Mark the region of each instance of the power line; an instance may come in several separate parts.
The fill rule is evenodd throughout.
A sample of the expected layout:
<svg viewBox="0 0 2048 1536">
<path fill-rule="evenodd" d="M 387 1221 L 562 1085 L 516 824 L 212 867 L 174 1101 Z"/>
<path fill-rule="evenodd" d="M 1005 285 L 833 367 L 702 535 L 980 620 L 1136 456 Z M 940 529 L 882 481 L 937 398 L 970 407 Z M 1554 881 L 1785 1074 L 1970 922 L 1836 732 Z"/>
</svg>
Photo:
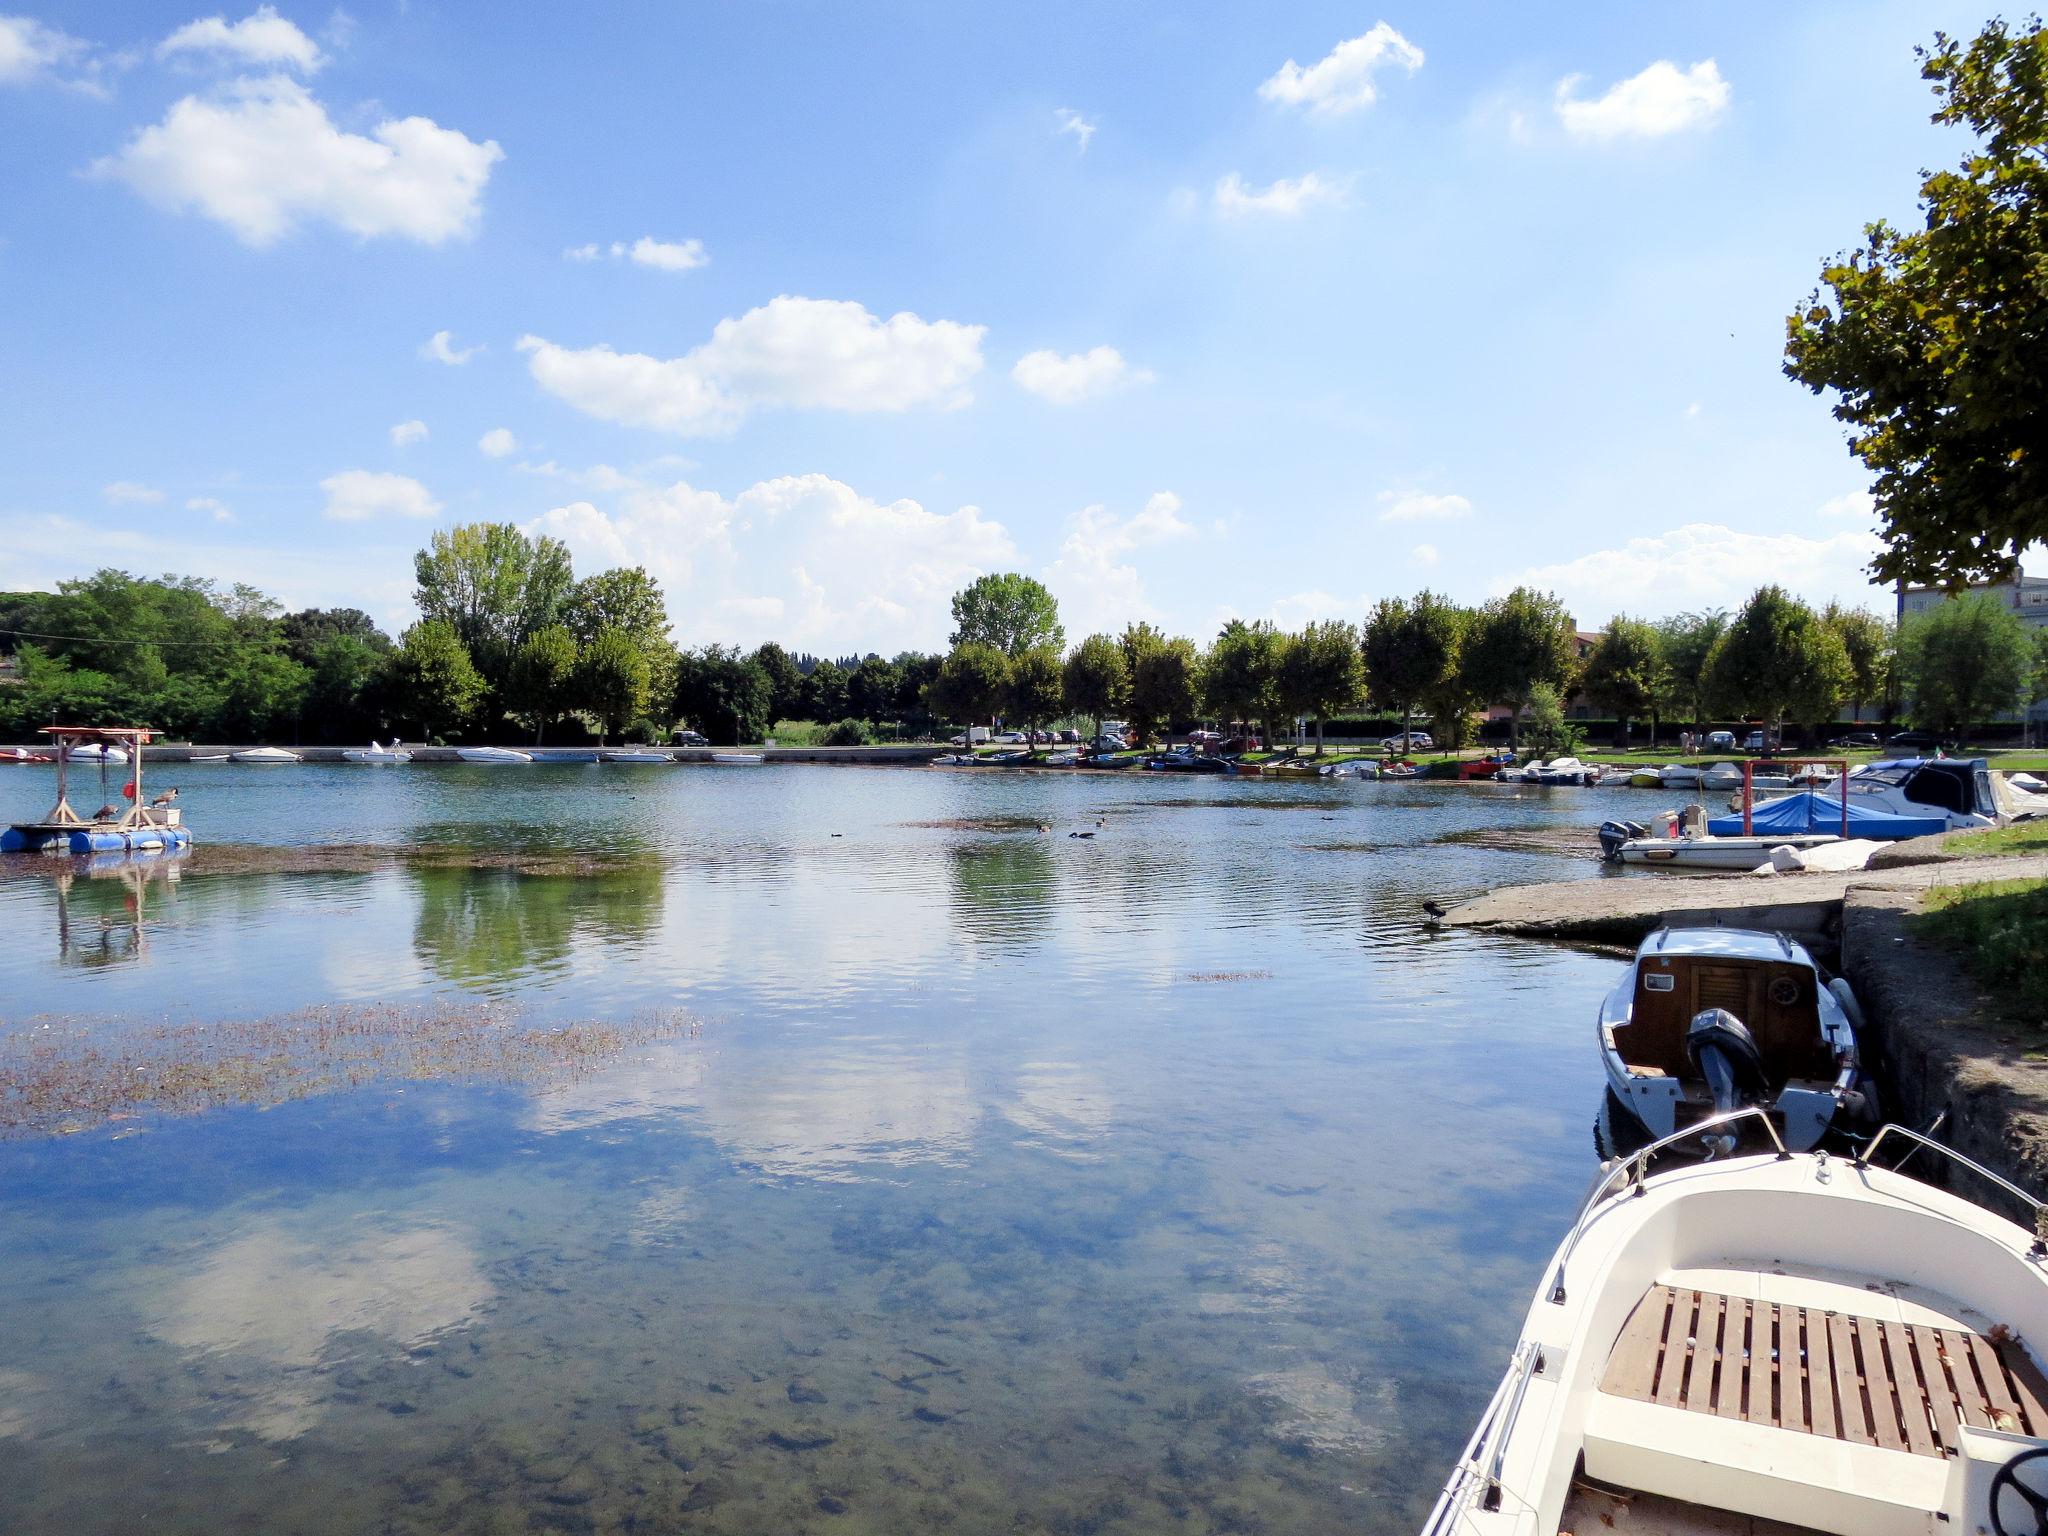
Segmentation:
<svg viewBox="0 0 2048 1536">
<path fill-rule="evenodd" d="M 239 645 L 247 642 L 240 638 L 224 640 L 167 640 L 129 639 L 50 634 L 0 627 L 0 635 L 9 635 L 23 639 L 49 640 L 86 645 L 117 645 L 195 648 L 213 648 Z"/>
</svg>

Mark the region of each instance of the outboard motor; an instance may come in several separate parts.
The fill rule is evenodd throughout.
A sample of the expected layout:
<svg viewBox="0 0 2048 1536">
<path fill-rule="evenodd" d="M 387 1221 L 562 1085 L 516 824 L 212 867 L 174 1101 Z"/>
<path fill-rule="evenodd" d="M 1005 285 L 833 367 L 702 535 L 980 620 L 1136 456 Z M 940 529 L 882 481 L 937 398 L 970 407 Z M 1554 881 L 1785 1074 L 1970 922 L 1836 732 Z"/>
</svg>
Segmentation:
<svg viewBox="0 0 2048 1536">
<path fill-rule="evenodd" d="M 1761 1099 L 1770 1089 L 1761 1054 L 1748 1028 L 1726 1009 L 1715 1008 L 1696 1013 L 1687 1029 L 1686 1044 L 1688 1060 L 1707 1082 L 1713 1095 L 1716 1114 L 1735 1111 Z M 1710 1138 L 1720 1156 L 1733 1150 L 1735 1136 L 1726 1133 Z"/>
<path fill-rule="evenodd" d="M 1617 861 L 1621 847 L 1625 842 L 1648 836 L 1648 828 L 1642 824 L 1617 818 L 1604 821 L 1599 830 L 1598 835 L 1604 858 L 1610 862 Z"/>
</svg>

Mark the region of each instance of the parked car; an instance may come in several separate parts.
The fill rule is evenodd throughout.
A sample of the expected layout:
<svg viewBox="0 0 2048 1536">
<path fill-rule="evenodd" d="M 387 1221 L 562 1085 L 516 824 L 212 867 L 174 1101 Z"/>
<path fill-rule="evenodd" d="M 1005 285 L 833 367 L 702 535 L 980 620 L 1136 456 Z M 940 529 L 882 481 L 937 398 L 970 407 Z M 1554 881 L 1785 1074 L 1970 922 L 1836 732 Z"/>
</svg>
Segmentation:
<svg viewBox="0 0 2048 1536">
<path fill-rule="evenodd" d="M 1933 733 L 1919 730 L 1908 730 L 1893 734 L 1885 740 L 1885 745 L 1889 748 L 1908 748 L 1921 749 L 1938 747 L 1941 743 L 1939 737 Z"/>
<path fill-rule="evenodd" d="M 1720 730 L 1708 733 L 1705 743 L 1705 750 L 1709 752 L 1731 752 L 1735 750 L 1735 737 L 1731 731 Z"/>
<path fill-rule="evenodd" d="M 1127 743 L 1120 737 L 1106 734 L 1093 739 L 1092 748 L 1099 753 L 1120 753 L 1126 750 Z"/>
<path fill-rule="evenodd" d="M 1026 732 L 1011 730 L 997 734 L 990 738 L 994 742 L 1010 744 L 1029 744 Z"/>
<path fill-rule="evenodd" d="M 688 746 L 709 746 L 708 738 L 696 731 L 686 729 L 674 733 L 674 740 L 677 745 Z"/>
<path fill-rule="evenodd" d="M 1082 739 L 1081 733 L 1077 729 L 1067 728 L 1060 730 L 1057 734 L 1057 738 L 1060 742 L 1070 744 L 1080 743 Z"/>
<path fill-rule="evenodd" d="M 1878 748 L 1881 744 L 1881 738 L 1875 732 L 1853 732 L 1835 738 L 1828 743 L 1832 748 L 1866 749 Z"/>
<path fill-rule="evenodd" d="M 1434 745 L 1432 737 L 1426 732 L 1417 731 L 1404 734 L 1398 734 L 1384 739 L 1381 743 L 1382 750 L 1389 752 L 1410 752 L 1418 750 L 1432 750 Z"/>
<path fill-rule="evenodd" d="M 1774 746 L 1769 741 L 1766 731 L 1758 730 L 1749 733 L 1744 740 L 1743 750 L 1750 752 L 1763 753 L 1773 750 Z"/>
</svg>

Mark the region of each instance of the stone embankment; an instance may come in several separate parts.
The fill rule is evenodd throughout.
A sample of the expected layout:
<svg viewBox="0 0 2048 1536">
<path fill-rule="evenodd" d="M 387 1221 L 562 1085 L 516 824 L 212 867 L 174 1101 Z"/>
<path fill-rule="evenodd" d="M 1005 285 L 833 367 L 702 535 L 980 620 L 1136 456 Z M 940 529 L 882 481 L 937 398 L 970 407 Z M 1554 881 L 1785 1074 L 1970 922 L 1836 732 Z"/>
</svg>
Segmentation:
<svg viewBox="0 0 2048 1536">
<path fill-rule="evenodd" d="M 799 762 L 850 765 L 872 764 L 915 765 L 926 763 L 952 749 L 934 745 L 862 746 L 858 747 L 790 747 L 737 749 L 729 748 L 664 748 L 680 763 L 711 763 L 715 751 L 761 751 L 768 762 Z M 144 767 L 185 764 L 196 758 L 216 757 L 250 749 L 247 745 L 153 744 L 145 750 Z M 454 747 L 404 746 L 416 763 L 456 763 L 462 761 Z M 288 746 L 306 763 L 343 763 L 342 746 Z M 543 762 L 566 753 L 586 754 L 602 747 L 554 748 L 510 744 Z"/>
</svg>

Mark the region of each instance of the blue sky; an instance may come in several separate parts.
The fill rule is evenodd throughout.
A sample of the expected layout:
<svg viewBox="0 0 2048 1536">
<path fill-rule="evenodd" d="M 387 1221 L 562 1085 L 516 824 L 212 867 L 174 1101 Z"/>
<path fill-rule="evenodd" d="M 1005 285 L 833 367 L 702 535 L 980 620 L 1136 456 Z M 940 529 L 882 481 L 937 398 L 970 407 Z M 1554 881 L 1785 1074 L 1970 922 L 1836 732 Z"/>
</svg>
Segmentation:
<svg viewBox="0 0 2048 1536">
<path fill-rule="evenodd" d="M 1974 32 L 1988 12 L 1938 3 L 1227 5 L 615 5 L 598 13 L 416 1 L 336 10 L 70 4 L 0 19 L 0 589 L 49 584 L 105 564 L 255 581 L 291 604 L 359 604 L 395 628 L 409 619 L 410 557 L 433 527 L 481 517 L 566 537 L 582 570 L 644 563 L 664 582 L 680 641 L 778 639 L 820 653 L 942 644 L 950 592 L 984 569 L 1025 569 L 1054 587 L 1074 636 L 1141 616 L 1202 638 L 1227 617 L 1361 617 L 1371 599 L 1428 585 L 1473 602 L 1527 579 L 1560 592 L 1583 623 L 1739 600 L 1763 580 L 1886 607 L 1859 572 L 1873 547 L 1865 484 L 1824 404 L 1780 376 L 1783 317 L 1869 218 L 1912 219 L 1919 168 L 1957 159 L 1911 56 L 1936 28 Z"/>
</svg>

